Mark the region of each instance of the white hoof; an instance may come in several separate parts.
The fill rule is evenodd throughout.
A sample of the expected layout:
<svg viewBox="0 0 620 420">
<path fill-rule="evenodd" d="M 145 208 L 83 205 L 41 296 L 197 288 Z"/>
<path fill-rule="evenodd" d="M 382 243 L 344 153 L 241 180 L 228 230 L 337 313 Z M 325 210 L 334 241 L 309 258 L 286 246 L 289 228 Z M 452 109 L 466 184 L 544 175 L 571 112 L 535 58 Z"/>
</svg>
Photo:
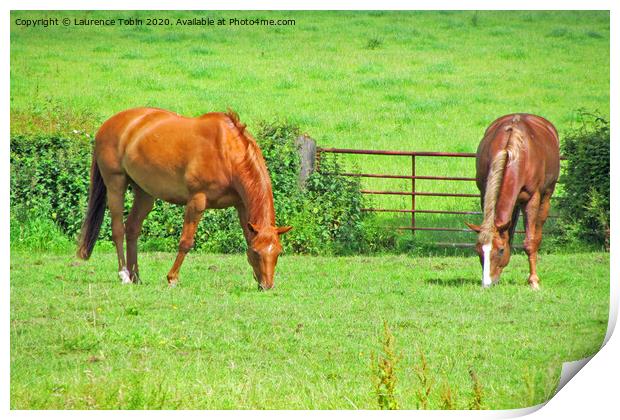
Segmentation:
<svg viewBox="0 0 620 420">
<path fill-rule="evenodd" d="M 118 274 L 121 280 L 122 284 L 130 284 L 132 283 L 128 269 L 125 267 L 123 267 L 121 271 L 118 272 Z"/>
</svg>

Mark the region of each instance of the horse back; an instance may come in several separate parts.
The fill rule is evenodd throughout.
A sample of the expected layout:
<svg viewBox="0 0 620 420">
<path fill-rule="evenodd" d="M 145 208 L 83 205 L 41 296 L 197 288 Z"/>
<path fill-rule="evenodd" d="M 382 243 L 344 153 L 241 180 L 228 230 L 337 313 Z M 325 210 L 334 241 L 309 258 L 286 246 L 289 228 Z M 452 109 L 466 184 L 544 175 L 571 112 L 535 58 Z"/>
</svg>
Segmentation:
<svg viewBox="0 0 620 420">
<path fill-rule="evenodd" d="M 231 156 L 236 150 L 242 148 L 236 144 L 229 128 L 230 122 L 222 113 L 209 113 L 197 118 L 188 118 L 169 111 L 155 108 L 135 108 L 116 114 L 103 124 L 96 136 L 95 153 L 102 172 L 125 174 L 134 182 L 154 197 L 175 203 L 185 203 L 196 191 L 206 191 L 211 194 L 215 202 L 218 196 L 225 195 L 230 182 Z"/>
<path fill-rule="evenodd" d="M 156 121 L 165 119 L 175 115 L 174 113 L 156 108 L 134 108 L 117 113 L 102 124 L 95 137 L 95 154 L 101 166 L 115 172 L 122 172 L 121 163 L 122 157 L 128 145 L 134 141 L 138 134 L 143 132 Z"/>
<path fill-rule="evenodd" d="M 510 220 L 515 204 L 528 201 L 537 192 L 542 196 L 551 195 L 559 176 L 559 142 L 556 129 L 550 122 L 539 116 L 528 114 L 511 114 L 499 118 L 492 123 L 486 131 L 478 149 L 476 163 L 476 179 L 478 187 L 484 196 L 485 191 L 492 161 L 502 150 L 506 150 L 512 135 L 517 135 L 519 144 L 518 156 L 515 161 L 508 160 L 503 173 L 496 206 L 496 225 L 504 225 Z"/>
<path fill-rule="evenodd" d="M 512 133 L 511 128 L 518 130 L 523 134 L 524 140 L 522 165 L 526 165 L 530 171 L 541 169 L 548 174 L 547 178 L 557 178 L 559 174 L 559 140 L 557 131 L 553 124 L 543 117 L 531 114 L 508 114 L 497 119 L 488 127 L 482 140 L 479 145 L 477 153 L 477 179 L 479 187 L 484 185 L 490 164 L 493 158 L 500 150 L 505 149 Z"/>
</svg>

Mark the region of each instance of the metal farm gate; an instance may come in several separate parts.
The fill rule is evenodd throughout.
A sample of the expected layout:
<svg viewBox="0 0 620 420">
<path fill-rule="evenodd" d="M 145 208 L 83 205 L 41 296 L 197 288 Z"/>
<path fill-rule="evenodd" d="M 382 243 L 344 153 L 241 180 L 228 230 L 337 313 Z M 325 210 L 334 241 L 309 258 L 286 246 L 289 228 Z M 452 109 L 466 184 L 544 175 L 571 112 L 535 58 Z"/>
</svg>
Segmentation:
<svg viewBox="0 0 620 420">
<path fill-rule="evenodd" d="M 443 176 L 425 174 L 421 175 L 416 171 L 416 163 L 422 158 L 427 159 L 471 159 L 472 173 L 475 173 L 475 153 L 424 152 L 412 151 L 398 151 L 328 148 L 316 148 L 316 170 L 321 172 L 321 159 L 323 154 L 359 155 L 409 157 L 411 171 L 407 174 L 363 173 L 344 172 L 338 173 L 323 172 L 327 175 L 366 178 L 395 179 L 410 180 L 410 188 L 406 190 L 389 190 L 361 189 L 361 194 L 375 195 L 411 196 L 409 208 L 390 208 L 372 207 L 361 209 L 368 212 L 410 213 L 410 225 L 395 227 L 400 230 L 410 230 L 414 235 L 416 231 L 435 231 L 458 232 L 473 232 L 465 227 L 459 228 L 444 226 L 420 226 L 416 221 L 416 215 L 429 214 L 460 215 L 482 215 L 481 211 L 447 210 L 432 208 L 420 208 L 416 204 L 416 197 L 423 196 L 446 197 L 455 197 L 479 200 L 480 193 L 450 193 L 434 191 L 420 191 L 416 186 L 416 180 L 428 180 L 440 182 L 475 183 L 475 177 Z M 470 246 L 474 243 L 451 242 L 453 243 L 436 242 L 437 245 L 462 246 Z M 516 229 L 515 233 L 525 233 L 522 229 Z M 554 215 L 549 215 L 550 219 L 558 217 Z M 520 247 L 516 243 L 514 247 Z"/>
</svg>

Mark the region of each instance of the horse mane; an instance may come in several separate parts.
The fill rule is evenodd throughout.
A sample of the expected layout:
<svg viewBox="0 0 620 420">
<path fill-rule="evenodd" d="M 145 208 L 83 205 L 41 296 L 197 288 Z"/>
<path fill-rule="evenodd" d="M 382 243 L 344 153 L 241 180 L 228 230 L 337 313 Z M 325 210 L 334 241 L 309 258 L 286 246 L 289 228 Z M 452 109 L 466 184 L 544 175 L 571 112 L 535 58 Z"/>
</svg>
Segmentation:
<svg viewBox="0 0 620 420">
<path fill-rule="evenodd" d="M 229 108 L 225 114 L 228 118 L 236 131 L 239 138 L 244 140 L 247 145 L 245 154 L 240 163 L 238 177 L 245 190 L 249 206 L 265 210 L 271 210 L 267 216 L 270 220 L 271 225 L 275 225 L 275 211 L 273 205 L 273 195 L 271 182 L 264 158 L 257 142 L 246 129 L 246 124 L 241 123 L 238 114 Z M 258 220 L 250 220 L 250 222 L 256 223 Z M 271 205 L 264 205 L 267 200 Z"/>
<path fill-rule="evenodd" d="M 246 131 L 246 124 L 242 123 L 239 118 L 238 114 L 229 107 L 225 114 L 228 118 L 236 131 L 238 136 L 245 141 L 247 145 L 246 154 L 245 159 L 251 159 L 257 157 L 261 161 L 265 162 L 257 142 L 256 141 L 249 132 Z"/>
<path fill-rule="evenodd" d="M 509 125 L 505 127 L 505 131 L 510 132 L 505 148 L 495 155 L 492 161 L 487 178 L 484 199 L 484 215 L 478 238 L 479 243 L 486 244 L 491 242 L 493 238 L 495 229 L 495 213 L 500 189 L 506 168 L 519 160 L 525 141 L 525 132 L 518 126 L 521 120 L 519 115 L 515 115 Z"/>
<path fill-rule="evenodd" d="M 225 114 L 230 120 L 238 131 L 240 135 L 244 135 L 245 134 L 246 124 L 241 123 L 238 115 L 235 111 L 230 108 L 228 108 L 226 113 Z"/>
</svg>

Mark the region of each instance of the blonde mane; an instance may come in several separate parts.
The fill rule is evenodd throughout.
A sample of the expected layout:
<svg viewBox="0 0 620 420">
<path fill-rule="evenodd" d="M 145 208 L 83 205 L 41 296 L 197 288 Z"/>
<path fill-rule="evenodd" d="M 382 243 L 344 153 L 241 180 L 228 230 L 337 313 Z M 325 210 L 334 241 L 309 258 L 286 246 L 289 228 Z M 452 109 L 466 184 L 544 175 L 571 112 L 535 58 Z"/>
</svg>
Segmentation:
<svg viewBox="0 0 620 420">
<path fill-rule="evenodd" d="M 492 241 L 496 227 L 495 226 L 495 215 L 499 192 L 504 177 L 505 169 L 509 166 L 518 161 L 525 142 L 525 133 L 517 126 L 520 121 L 520 116 L 516 115 L 505 129 L 510 132 L 510 136 L 504 149 L 499 152 L 493 159 L 490 168 L 487 180 L 484 198 L 484 215 L 478 238 L 478 242 L 482 244 L 487 244 Z"/>
</svg>

